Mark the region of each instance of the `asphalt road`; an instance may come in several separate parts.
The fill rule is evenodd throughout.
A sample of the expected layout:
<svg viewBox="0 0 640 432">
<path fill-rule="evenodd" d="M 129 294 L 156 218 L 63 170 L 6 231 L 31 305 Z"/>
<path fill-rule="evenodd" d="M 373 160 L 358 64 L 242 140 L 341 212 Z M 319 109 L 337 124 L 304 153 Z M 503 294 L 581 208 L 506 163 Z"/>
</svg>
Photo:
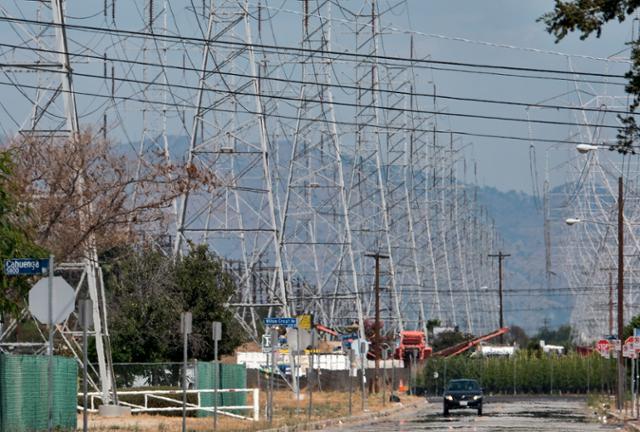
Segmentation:
<svg viewBox="0 0 640 432">
<path fill-rule="evenodd" d="M 486 400 L 483 410 L 485 415 L 478 417 L 475 410 L 452 410 L 447 418 L 442 415 L 442 403 L 436 399 L 415 410 L 407 411 L 390 418 L 382 419 L 377 423 L 347 425 L 329 430 L 338 431 L 470 431 L 476 432 L 487 431 L 497 432 L 506 431 L 529 431 L 540 432 L 549 431 L 584 432 L 622 430 L 622 426 L 617 424 L 603 424 L 598 421 L 595 415 L 588 410 L 584 399 L 551 397 L 553 398 L 503 398 Z"/>
</svg>

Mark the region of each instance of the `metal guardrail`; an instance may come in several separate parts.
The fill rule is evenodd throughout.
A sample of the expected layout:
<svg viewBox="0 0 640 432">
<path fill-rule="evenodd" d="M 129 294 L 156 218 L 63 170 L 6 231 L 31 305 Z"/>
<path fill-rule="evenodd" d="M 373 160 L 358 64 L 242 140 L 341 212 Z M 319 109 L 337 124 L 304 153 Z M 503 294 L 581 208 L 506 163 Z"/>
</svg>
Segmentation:
<svg viewBox="0 0 640 432">
<path fill-rule="evenodd" d="M 174 395 L 181 396 L 184 392 L 181 390 L 142 390 L 138 391 L 118 391 L 118 396 L 137 395 L 144 395 L 144 404 L 140 405 L 120 400 L 120 405 L 127 406 L 131 408 L 132 413 L 145 412 L 162 412 L 181 411 L 183 406 L 182 401 L 168 396 Z M 217 394 L 230 393 L 252 393 L 252 405 L 227 406 L 220 406 L 216 409 L 218 414 L 240 419 L 255 421 L 259 421 L 259 389 L 255 388 L 249 389 L 218 389 Z M 186 404 L 186 411 L 201 411 L 214 412 L 214 407 L 203 407 L 201 404 L 201 395 L 204 393 L 213 393 L 217 391 L 213 389 L 195 389 L 186 391 L 187 394 L 197 394 L 197 404 L 191 403 Z M 94 413 L 98 412 L 95 406 L 95 399 L 102 399 L 102 394 L 97 392 L 87 393 L 90 402 L 87 411 Z M 149 401 L 154 399 L 176 404 L 175 406 L 161 407 L 149 407 Z M 227 410 L 245 410 L 252 411 L 252 416 L 249 417 L 229 412 Z M 78 405 L 78 410 L 82 411 L 83 407 Z M 83 393 L 78 393 L 79 398 L 83 396 Z"/>
</svg>

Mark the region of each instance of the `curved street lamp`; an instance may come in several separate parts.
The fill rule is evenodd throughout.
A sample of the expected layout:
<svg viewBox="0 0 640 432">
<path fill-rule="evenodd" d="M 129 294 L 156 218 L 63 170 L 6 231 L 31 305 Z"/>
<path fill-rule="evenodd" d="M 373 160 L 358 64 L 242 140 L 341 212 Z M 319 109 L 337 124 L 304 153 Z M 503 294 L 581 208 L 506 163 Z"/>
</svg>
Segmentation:
<svg viewBox="0 0 640 432">
<path fill-rule="evenodd" d="M 599 150 L 597 149 L 603 148 L 601 146 L 588 144 L 579 144 L 576 146 L 576 150 L 580 153 L 585 154 L 590 152 L 594 150 Z"/>
<path fill-rule="evenodd" d="M 621 175 L 618 179 L 618 282 L 617 292 L 618 304 L 617 313 L 618 329 L 618 338 L 622 339 L 624 324 L 624 222 L 623 179 Z M 622 350 L 618 352 L 618 363 L 617 361 L 618 374 L 616 400 L 616 405 L 619 412 L 623 407 L 625 368 Z M 606 147 L 596 145 L 584 144 L 580 144 L 575 147 L 578 152 L 583 154 Z M 578 218 L 569 218 L 564 221 L 570 226 L 583 221 Z M 584 221 L 587 222 L 599 223 L 595 221 Z"/>
</svg>

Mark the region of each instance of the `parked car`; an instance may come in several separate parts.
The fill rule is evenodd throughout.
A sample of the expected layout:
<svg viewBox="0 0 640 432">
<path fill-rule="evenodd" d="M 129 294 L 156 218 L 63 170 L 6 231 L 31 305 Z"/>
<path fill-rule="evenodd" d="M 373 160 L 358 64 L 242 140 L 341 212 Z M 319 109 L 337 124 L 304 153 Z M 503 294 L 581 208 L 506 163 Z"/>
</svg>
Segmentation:
<svg viewBox="0 0 640 432">
<path fill-rule="evenodd" d="M 443 396 L 443 412 L 444 416 L 448 416 L 451 409 L 477 409 L 478 415 L 482 415 L 483 401 L 483 391 L 479 384 L 476 380 L 468 379 L 457 379 L 449 381 Z"/>
</svg>

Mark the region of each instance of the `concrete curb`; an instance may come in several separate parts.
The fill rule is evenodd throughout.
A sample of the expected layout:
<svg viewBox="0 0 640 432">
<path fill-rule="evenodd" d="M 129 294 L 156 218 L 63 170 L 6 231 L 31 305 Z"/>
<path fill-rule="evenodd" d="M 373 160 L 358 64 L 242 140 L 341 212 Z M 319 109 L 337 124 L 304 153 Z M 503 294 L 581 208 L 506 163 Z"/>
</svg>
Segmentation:
<svg viewBox="0 0 640 432">
<path fill-rule="evenodd" d="M 624 429 L 627 430 L 631 431 L 640 432 L 640 426 L 637 425 L 630 422 L 626 422 L 624 425 Z"/>
<path fill-rule="evenodd" d="M 319 430 L 338 425 L 345 425 L 359 423 L 371 423 L 376 421 L 381 418 L 388 417 L 401 411 L 407 409 L 416 408 L 423 404 L 428 402 L 425 401 L 420 402 L 416 402 L 408 404 L 399 403 L 392 408 L 383 411 L 363 413 L 356 416 L 332 418 L 325 420 L 321 420 L 308 423 L 302 423 L 295 425 L 286 425 L 278 428 L 266 429 L 261 430 L 260 432 L 297 432 Z"/>
<path fill-rule="evenodd" d="M 624 430 L 640 432 L 640 425 L 633 423 L 633 419 L 629 419 L 624 417 L 624 415 L 621 415 L 614 411 L 607 411 L 607 416 L 614 418 L 618 421 L 623 423 Z"/>
</svg>

